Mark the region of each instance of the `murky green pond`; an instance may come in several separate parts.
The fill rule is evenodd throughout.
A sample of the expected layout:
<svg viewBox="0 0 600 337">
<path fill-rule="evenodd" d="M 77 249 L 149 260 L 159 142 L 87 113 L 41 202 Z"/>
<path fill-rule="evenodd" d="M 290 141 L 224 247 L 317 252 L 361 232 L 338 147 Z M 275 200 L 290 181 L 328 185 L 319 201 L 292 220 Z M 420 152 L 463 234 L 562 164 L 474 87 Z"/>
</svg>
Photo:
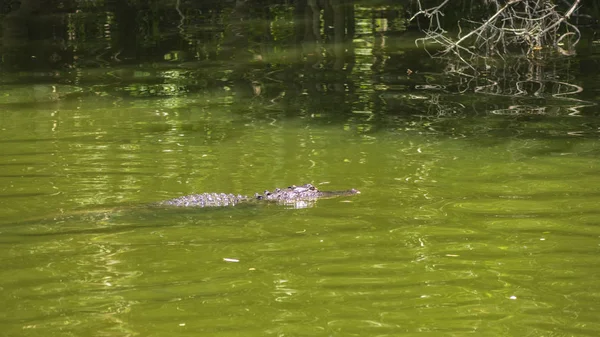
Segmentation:
<svg viewBox="0 0 600 337">
<path fill-rule="evenodd" d="M 110 106 L 97 99 L 12 106 L 2 112 L 1 209 L 0 237 L 2 329 L 5 336 L 135 336 L 211 335 L 220 336 L 278 335 L 379 336 L 394 335 L 595 336 L 600 330 L 596 319 L 600 301 L 598 284 L 600 237 L 598 206 L 600 202 L 600 143 L 595 139 L 542 134 L 538 137 L 495 137 L 492 142 L 484 135 L 456 136 L 407 130 L 400 124 L 375 132 L 365 132 L 362 123 L 321 123 L 318 117 L 250 116 L 233 112 L 225 105 L 209 105 L 209 97 L 167 108 L 167 100 L 153 99 L 138 107 L 135 100 Z M 149 209 L 135 206 L 194 192 L 217 191 L 246 193 L 306 182 L 318 183 L 321 189 L 357 188 L 362 192 L 359 196 L 321 200 L 307 209 L 257 204 L 211 209 Z"/>
<path fill-rule="evenodd" d="M 194 33 L 205 37 L 179 44 L 203 49 L 204 55 L 175 51 L 161 62 L 142 52 L 154 41 L 138 40 L 138 60 L 116 47 L 68 68 L 52 71 L 4 71 L 0 81 L 0 336 L 545 336 L 600 336 L 600 124 L 596 103 L 598 76 L 593 55 L 560 59 L 539 78 L 518 78 L 519 93 L 510 92 L 510 82 L 500 90 L 484 79 L 464 81 L 448 75 L 422 51 L 414 49 L 414 37 L 387 37 L 378 30 L 389 26 L 378 12 L 356 6 L 356 33 L 346 46 L 324 44 L 322 55 L 311 50 L 311 44 L 284 45 L 290 29 L 283 6 L 270 27 L 281 29 L 271 42 L 229 49 L 227 43 L 236 22 L 256 23 L 214 13 L 213 23 L 185 32 L 182 9 L 170 32 L 189 38 Z M 247 194 L 310 182 L 323 190 L 359 189 L 361 194 L 293 206 L 257 202 L 218 208 L 173 209 L 146 205 L 183 195 L 205 192 Z M 70 17 L 85 30 L 104 26 L 82 25 L 92 16 Z M 162 25 L 141 27 L 159 33 Z M 529 75 L 542 71 L 531 64 Z M 224 31 L 210 36 L 222 23 Z"/>
</svg>

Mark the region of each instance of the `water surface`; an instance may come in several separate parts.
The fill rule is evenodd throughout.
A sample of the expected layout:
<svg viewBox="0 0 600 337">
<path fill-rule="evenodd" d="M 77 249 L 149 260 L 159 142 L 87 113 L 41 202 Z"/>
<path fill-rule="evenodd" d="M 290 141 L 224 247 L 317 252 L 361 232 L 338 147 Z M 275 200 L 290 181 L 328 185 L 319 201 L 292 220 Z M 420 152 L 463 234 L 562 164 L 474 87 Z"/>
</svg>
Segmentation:
<svg viewBox="0 0 600 337">
<path fill-rule="evenodd" d="M 2 218 L 1 235 L 3 329 L 7 335 L 183 335 L 348 335 L 447 334 L 592 336 L 600 330 L 594 315 L 600 294 L 597 285 L 599 239 L 598 218 L 598 141 L 591 138 L 507 137 L 486 145 L 479 136 L 459 137 L 402 130 L 400 126 L 377 132 L 362 132 L 356 124 L 324 125 L 314 118 L 249 119 L 224 110 L 209 114 L 192 114 L 193 107 L 156 111 L 131 107 L 82 109 L 68 105 L 57 110 L 38 105 L 4 112 L 1 187 Z M 210 209 L 174 210 L 139 207 L 145 203 L 201 191 L 247 193 L 302 182 L 318 183 L 321 189 L 357 188 L 362 192 L 359 196 L 321 200 L 308 209 L 256 204 Z"/>
<path fill-rule="evenodd" d="M 224 47 L 205 44 L 206 58 L 168 60 L 165 55 L 139 53 L 141 59 L 106 60 L 119 49 L 115 48 L 94 64 L 82 63 L 52 71 L 3 72 L 0 84 L 0 300 L 0 336 L 598 336 L 600 249 L 600 148 L 596 102 L 597 72 L 584 70 L 594 55 L 557 60 L 542 92 L 533 90 L 538 82 L 506 77 L 523 82 L 521 96 L 503 92 L 485 92 L 441 71 L 444 67 L 413 47 L 414 38 L 399 38 L 366 29 L 378 12 L 356 7 L 358 28 L 342 58 L 338 44 L 323 45 L 322 55 L 310 52 L 308 45 L 266 44 L 249 60 Z M 257 202 L 222 208 L 174 209 L 146 206 L 158 201 L 192 193 L 215 192 L 247 194 L 309 182 L 324 190 L 359 189 L 361 195 L 316 201 L 296 208 Z M 586 87 L 582 94 L 563 93 L 562 80 Z M 567 67 L 581 61 L 581 74 Z"/>
</svg>

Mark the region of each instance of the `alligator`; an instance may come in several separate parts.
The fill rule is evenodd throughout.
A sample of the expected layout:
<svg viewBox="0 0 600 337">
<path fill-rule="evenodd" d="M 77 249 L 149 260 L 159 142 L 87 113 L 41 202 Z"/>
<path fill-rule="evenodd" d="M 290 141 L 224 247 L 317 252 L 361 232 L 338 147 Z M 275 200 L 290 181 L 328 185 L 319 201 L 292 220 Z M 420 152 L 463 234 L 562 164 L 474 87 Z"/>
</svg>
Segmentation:
<svg viewBox="0 0 600 337">
<path fill-rule="evenodd" d="M 87 207 L 84 209 L 61 212 L 57 214 L 31 218 L 24 221 L 29 222 L 35 222 L 45 219 L 51 218 L 55 220 L 75 216 L 102 216 L 103 219 L 107 219 L 120 212 L 135 209 L 141 209 L 156 210 L 156 208 L 185 207 L 191 208 L 196 207 L 215 207 L 234 206 L 238 204 L 263 203 L 272 203 L 287 206 L 291 208 L 306 208 L 314 205 L 317 199 L 330 198 L 360 194 L 360 191 L 353 189 L 337 191 L 321 191 L 311 184 L 306 184 L 299 186 L 293 185 L 287 188 L 283 189 L 278 188 L 271 192 L 267 190 L 261 194 L 257 193 L 251 197 L 243 195 L 239 195 L 220 193 L 207 193 L 187 195 L 176 198 L 148 204 L 110 207 L 102 206 L 96 209 L 91 209 Z"/>
<path fill-rule="evenodd" d="M 205 193 L 188 195 L 160 202 L 156 205 L 163 206 L 188 207 L 210 207 L 233 206 L 244 202 L 263 201 L 292 206 L 296 208 L 302 208 L 318 199 L 360 194 L 360 191 L 354 189 L 338 191 L 321 191 L 311 184 L 305 184 L 300 186 L 293 185 L 284 189 L 277 188 L 271 192 L 267 190 L 261 194 L 255 193 L 253 197 L 242 195 L 219 193 Z"/>
</svg>

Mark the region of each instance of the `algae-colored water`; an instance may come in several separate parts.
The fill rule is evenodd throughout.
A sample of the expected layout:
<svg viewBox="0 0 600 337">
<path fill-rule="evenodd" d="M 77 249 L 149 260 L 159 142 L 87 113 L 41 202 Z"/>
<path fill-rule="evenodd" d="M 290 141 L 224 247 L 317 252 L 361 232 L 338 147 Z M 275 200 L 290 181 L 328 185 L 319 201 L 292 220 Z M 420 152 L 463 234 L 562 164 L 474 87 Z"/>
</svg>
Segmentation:
<svg viewBox="0 0 600 337">
<path fill-rule="evenodd" d="M 155 109 L 120 103 L 114 107 L 78 108 L 102 103 L 92 99 L 60 105 L 36 104 L 4 111 L 2 126 L 0 261 L 2 315 L 0 321 L 5 336 L 93 335 L 98 336 L 155 336 L 212 335 L 216 336 L 313 335 L 437 335 L 591 336 L 600 332 L 595 313 L 600 309 L 598 282 L 600 240 L 598 140 L 546 135 L 539 137 L 496 137 L 494 143 L 476 132 L 466 137 L 411 131 L 394 124 L 375 132 L 362 131 L 359 124 L 320 123 L 317 117 L 251 118 L 229 111 L 226 105 L 209 112 L 198 112 L 202 104 Z M 357 188 L 362 192 L 359 196 L 321 200 L 307 209 L 255 204 L 224 208 L 181 210 L 151 209 L 135 206 L 185 194 L 207 191 L 246 193 L 306 182 L 317 184 L 323 189 Z"/>
<path fill-rule="evenodd" d="M 297 41 L 293 26 L 293 7 L 270 7 L 272 21 L 239 19 L 240 8 L 232 2 L 210 4 L 216 9 L 179 8 L 167 1 L 164 6 L 116 14 L 116 27 L 111 12 L 89 6 L 72 15 L 58 14 L 73 32 L 63 45 L 79 55 L 67 67 L 56 53 L 54 70 L 9 70 L 6 62 L 0 67 L 0 336 L 457 336 L 600 336 L 600 150 L 597 89 L 598 77 L 594 54 L 521 64 L 509 63 L 506 73 L 490 71 L 483 77 L 464 79 L 414 45 L 414 34 L 402 37 L 401 7 L 355 7 L 355 32 L 341 40 Z M 222 208 L 171 209 L 144 205 L 192 193 L 215 192 L 247 194 L 309 182 L 324 190 L 359 189 L 362 194 L 288 206 L 255 202 Z M 135 46 L 123 41 L 123 13 L 136 13 Z M 252 6 L 250 17 L 264 12 Z M 181 2 L 184 7 L 203 3 Z"/>
</svg>

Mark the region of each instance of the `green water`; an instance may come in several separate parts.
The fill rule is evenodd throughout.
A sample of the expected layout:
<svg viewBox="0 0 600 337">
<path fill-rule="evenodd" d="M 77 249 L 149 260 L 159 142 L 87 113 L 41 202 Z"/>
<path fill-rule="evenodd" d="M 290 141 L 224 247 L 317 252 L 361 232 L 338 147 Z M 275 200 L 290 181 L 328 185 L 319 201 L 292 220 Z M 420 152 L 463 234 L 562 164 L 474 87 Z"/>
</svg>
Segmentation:
<svg viewBox="0 0 600 337">
<path fill-rule="evenodd" d="M 423 36 L 409 31 L 400 2 L 347 2 L 343 21 L 339 6 L 326 6 L 317 16 L 310 7 L 316 2 L 286 2 L 256 7 L 249 1 L 159 1 L 143 7 L 143 1 L 59 3 L 75 8 L 55 8 L 41 1 L 39 11 L 5 10 L 0 71 L 0 336 L 104 336 L 108 337 L 217 336 L 565 336 L 600 336 L 600 158 L 597 47 L 594 41 L 577 56 L 535 60 L 528 58 L 492 60 L 479 77 L 447 59 L 432 59 L 414 40 Z M 170 209 L 146 205 L 191 193 L 216 192 L 247 194 L 310 182 L 323 190 L 359 189 L 359 195 L 288 206 L 254 203 L 222 208 Z"/>
<path fill-rule="evenodd" d="M 426 128 L 408 128 L 403 120 L 378 129 L 369 115 L 359 111 L 341 123 L 318 115 L 287 116 L 277 111 L 240 114 L 241 105 L 200 95 L 187 101 L 164 99 L 108 101 L 96 97 L 5 105 L 1 120 L 0 203 L 0 304 L 0 336 L 305 336 L 596 336 L 600 334 L 599 313 L 600 193 L 600 143 L 593 137 L 568 136 L 567 132 L 528 132 L 536 123 L 512 130 L 522 135 L 491 136 L 476 129 L 490 124 L 489 120 L 472 118 L 470 133 L 434 132 Z M 242 205 L 238 207 L 186 210 L 146 209 L 137 205 L 196 192 L 250 193 L 309 181 L 324 189 L 359 188 L 361 195 L 327 200 L 296 209 L 274 205 Z"/>
</svg>

